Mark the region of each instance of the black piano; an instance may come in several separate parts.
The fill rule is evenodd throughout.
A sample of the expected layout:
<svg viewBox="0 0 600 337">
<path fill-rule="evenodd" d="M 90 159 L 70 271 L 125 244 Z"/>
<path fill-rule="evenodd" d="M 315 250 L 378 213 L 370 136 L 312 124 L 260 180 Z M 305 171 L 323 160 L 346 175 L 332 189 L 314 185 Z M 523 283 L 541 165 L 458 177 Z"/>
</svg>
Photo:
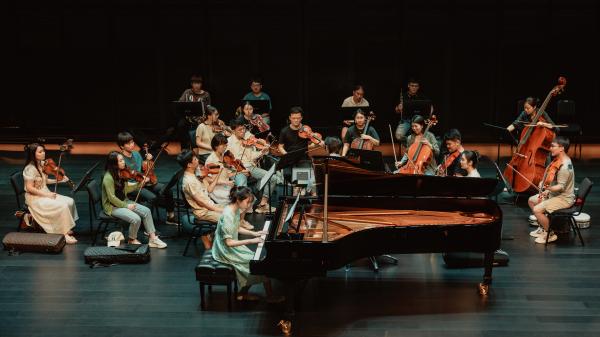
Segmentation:
<svg viewBox="0 0 600 337">
<path fill-rule="evenodd" d="M 386 254 L 417 253 L 476 252 L 484 254 L 484 270 L 483 281 L 477 285 L 480 295 L 487 295 L 491 283 L 494 252 L 500 248 L 502 220 L 502 213 L 496 202 L 486 197 L 496 188 L 499 180 L 487 178 L 443 177 L 416 175 L 396 175 L 384 172 L 375 172 L 361 168 L 359 164 L 344 158 L 328 157 L 315 157 L 313 161 L 319 194 L 317 198 L 282 197 L 275 216 L 266 220 L 264 227 L 268 232 L 263 243 L 259 245 L 250 264 L 250 273 L 262 275 L 281 280 L 286 284 L 287 315 L 282 322 L 282 330 L 289 333 L 297 284 L 312 277 L 325 277 L 328 271 L 340 268 L 358 259 Z"/>
</svg>

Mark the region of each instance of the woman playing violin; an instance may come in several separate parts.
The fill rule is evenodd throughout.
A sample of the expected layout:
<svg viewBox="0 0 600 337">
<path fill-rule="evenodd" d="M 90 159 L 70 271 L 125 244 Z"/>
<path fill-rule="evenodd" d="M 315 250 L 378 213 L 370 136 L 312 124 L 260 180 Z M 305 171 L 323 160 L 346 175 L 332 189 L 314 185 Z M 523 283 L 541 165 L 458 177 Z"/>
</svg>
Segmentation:
<svg viewBox="0 0 600 337">
<path fill-rule="evenodd" d="M 529 234 L 537 239 L 534 242 L 544 244 L 546 241 L 547 232 L 549 229 L 549 219 L 546 213 L 551 213 L 557 210 L 571 207 L 575 203 L 574 184 L 575 179 L 573 165 L 567 153 L 570 143 L 568 139 L 564 137 L 558 136 L 552 142 L 550 146 L 550 152 L 553 159 L 551 163 L 546 169 L 544 176 L 538 187 L 541 192 L 529 198 L 528 203 L 539 224 L 539 228 Z M 548 242 L 552 242 L 557 240 L 557 235 L 551 232 L 548 238 Z"/>
<path fill-rule="evenodd" d="M 465 151 L 462 145 L 462 138 L 458 129 L 450 129 L 444 136 L 444 141 L 446 149 L 447 150 L 440 165 L 438 166 L 436 175 L 441 176 L 466 176 L 468 172 L 466 172 L 464 168 L 461 167 L 461 154 Z"/>
<path fill-rule="evenodd" d="M 424 170 L 424 174 L 429 175 L 434 175 L 436 170 L 436 163 L 435 159 L 440 153 L 439 146 L 435 137 L 434 134 L 429 131 L 425 132 L 425 119 L 419 115 L 414 115 L 411 121 L 411 128 L 413 133 L 407 137 L 407 145 L 409 149 L 418 139 L 424 145 L 426 145 L 430 147 L 433 153 L 433 157 L 428 161 L 428 165 Z M 408 163 L 409 159 L 406 152 L 400 162 L 396 162 L 396 167 L 400 168 Z"/>
<path fill-rule="evenodd" d="M 206 118 L 203 122 L 199 124 L 196 130 L 196 139 L 195 139 L 197 150 L 196 152 L 199 157 L 200 163 L 204 163 L 212 151 L 211 142 L 215 134 L 220 133 L 230 137 L 229 128 L 224 125 L 223 121 L 219 120 L 219 111 L 214 106 L 210 105 L 207 108 Z"/>
<path fill-rule="evenodd" d="M 242 114 L 237 118 L 243 125 L 246 125 L 247 131 L 254 135 L 270 130 L 269 125 L 264 121 L 262 116 L 254 113 L 254 108 L 249 101 L 245 101 L 242 107 Z"/>
<path fill-rule="evenodd" d="M 525 126 L 530 123 L 536 114 L 539 102 L 538 98 L 531 97 L 527 97 L 524 102 L 523 110 L 515 120 L 514 122 L 509 125 L 506 129 L 510 132 L 514 131 L 516 128 L 519 133 Z M 559 131 L 559 128 L 554 127 L 554 123 L 547 113 L 543 111 L 542 117 L 543 121 L 541 120 L 537 122 L 536 126 L 543 127 L 554 130 L 555 133 Z"/>
<path fill-rule="evenodd" d="M 23 176 L 25 184 L 25 201 L 33 218 L 46 233 L 57 234 L 64 234 L 67 244 L 73 244 L 78 241 L 72 236 L 75 223 L 78 219 L 78 213 L 73 199 L 50 191 L 47 186 L 48 183 L 55 183 L 55 179 L 49 179 L 47 174 L 44 171 L 44 162 L 46 158 L 44 146 L 38 143 L 32 143 L 25 147 L 26 160 L 23 172 Z M 67 182 L 69 178 L 65 176 L 61 182 Z"/>
<path fill-rule="evenodd" d="M 345 135 L 343 142 L 344 144 L 342 152 L 342 156 L 346 156 L 350 148 L 352 143 L 357 139 L 361 139 L 366 142 L 371 142 L 373 147 L 377 147 L 380 143 L 380 139 L 378 133 L 372 125 L 369 125 L 367 131 L 365 129 L 367 122 L 367 118 L 365 113 L 359 108 L 354 114 L 353 118 L 355 123 L 349 127 Z"/>
</svg>

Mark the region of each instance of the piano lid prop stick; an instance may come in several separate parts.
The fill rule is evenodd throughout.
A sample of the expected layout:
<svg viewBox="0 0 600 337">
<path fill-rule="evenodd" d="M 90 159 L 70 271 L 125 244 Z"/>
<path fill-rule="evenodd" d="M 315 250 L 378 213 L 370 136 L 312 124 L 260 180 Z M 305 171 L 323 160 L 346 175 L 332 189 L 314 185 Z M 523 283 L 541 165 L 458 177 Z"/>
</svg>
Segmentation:
<svg viewBox="0 0 600 337">
<path fill-rule="evenodd" d="M 394 157 L 395 162 L 397 162 L 397 157 L 395 149 L 394 139 L 391 126 L 392 125 L 388 124 L 390 133 L 391 141 L 392 141 L 392 145 Z"/>
<path fill-rule="evenodd" d="M 328 205 L 329 183 L 329 174 L 328 161 L 326 158 L 325 163 L 324 185 L 325 183 L 324 190 L 324 208 L 323 212 L 324 216 L 323 223 L 323 229 L 322 240 L 323 244 L 328 242 Z"/>
</svg>

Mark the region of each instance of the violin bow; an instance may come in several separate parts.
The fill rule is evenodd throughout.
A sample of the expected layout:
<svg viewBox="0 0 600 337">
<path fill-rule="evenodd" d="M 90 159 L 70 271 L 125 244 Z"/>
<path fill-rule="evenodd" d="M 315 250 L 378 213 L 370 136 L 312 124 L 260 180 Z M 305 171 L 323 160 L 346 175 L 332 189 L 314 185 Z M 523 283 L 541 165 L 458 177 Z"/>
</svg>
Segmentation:
<svg viewBox="0 0 600 337">
<path fill-rule="evenodd" d="M 523 179 L 533 187 L 539 192 L 541 193 L 542 191 L 539 187 L 535 185 L 529 180 L 520 172 L 512 166 L 507 163 L 506 166 L 509 167 L 515 172 Z"/>
<path fill-rule="evenodd" d="M 163 151 L 168 145 L 168 142 L 167 145 L 163 145 L 157 155 L 156 158 L 149 163 L 147 171 L 144 175 L 144 178 L 140 186 L 135 198 L 134 203 L 137 203 L 141 193 L 141 191 L 146 183 L 146 180 L 150 172 L 154 169 L 156 161 L 160 156 Z"/>
</svg>

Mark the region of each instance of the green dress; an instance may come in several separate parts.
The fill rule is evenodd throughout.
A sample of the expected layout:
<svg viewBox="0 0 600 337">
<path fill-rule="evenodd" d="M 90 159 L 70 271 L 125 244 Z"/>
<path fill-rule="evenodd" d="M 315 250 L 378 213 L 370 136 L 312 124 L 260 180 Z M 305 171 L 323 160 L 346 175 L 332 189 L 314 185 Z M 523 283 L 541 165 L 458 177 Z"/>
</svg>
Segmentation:
<svg viewBox="0 0 600 337">
<path fill-rule="evenodd" d="M 240 224 L 240 213 L 239 209 L 234 212 L 231 206 L 226 206 L 223 211 L 217 225 L 213 242 L 212 252 L 213 258 L 217 261 L 233 266 L 236 272 L 237 280 L 240 287 L 249 286 L 253 284 L 261 283 L 266 280 L 263 276 L 255 275 L 250 275 L 249 264 L 255 253 L 246 246 L 241 246 L 231 247 L 227 246 L 225 240 L 230 239 L 238 240 L 238 232 Z"/>
</svg>

